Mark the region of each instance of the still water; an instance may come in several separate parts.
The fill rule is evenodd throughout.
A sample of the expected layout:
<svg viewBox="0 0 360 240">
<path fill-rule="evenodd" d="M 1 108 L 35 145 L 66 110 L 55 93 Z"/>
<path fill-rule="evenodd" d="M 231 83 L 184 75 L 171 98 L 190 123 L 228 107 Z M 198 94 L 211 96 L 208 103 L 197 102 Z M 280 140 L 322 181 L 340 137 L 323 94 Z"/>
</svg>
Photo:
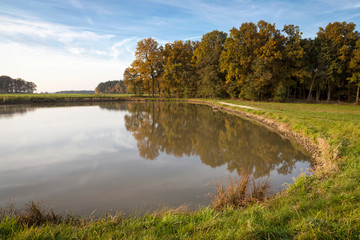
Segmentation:
<svg viewBox="0 0 360 240">
<path fill-rule="evenodd" d="M 77 215 L 89 215 L 95 210 L 95 215 L 102 215 L 109 210 L 129 213 L 151 211 L 162 206 L 175 207 L 186 203 L 192 209 L 208 205 L 210 201 L 209 193 L 214 192 L 216 183 L 221 179 L 226 179 L 230 176 L 236 176 L 246 171 L 259 181 L 269 178 L 272 193 L 284 189 L 284 183 L 292 183 L 294 178 L 311 167 L 310 157 L 300 148 L 287 139 L 264 127 L 246 120 L 221 112 L 214 112 L 211 107 L 191 104 L 167 103 L 100 103 L 86 105 L 0 106 L 0 206 L 7 206 L 11 202 L 21 209 L 28 200 L 42 201 L 57 212 L 64 212 L 68 210 Z"/>
</svg>

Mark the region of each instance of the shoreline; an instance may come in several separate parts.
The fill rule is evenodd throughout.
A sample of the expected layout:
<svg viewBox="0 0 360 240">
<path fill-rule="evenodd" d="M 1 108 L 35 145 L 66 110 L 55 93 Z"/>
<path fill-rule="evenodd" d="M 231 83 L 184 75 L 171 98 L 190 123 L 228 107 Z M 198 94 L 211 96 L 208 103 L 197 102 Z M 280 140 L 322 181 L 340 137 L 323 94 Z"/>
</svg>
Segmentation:
<svg viewBox="0 0 360 240">
<path fill-rule="evenodd" d="M 232 100 L 188 99 L 157 99 L 145 98 L 138 101 L 149 101 L 191 103 L 211 106 L 214 111 L 222 111 L 260 124 L 295 142 L 311 154 L 314 160 L 314 165 L 311 169 L 313 174 L 308 175 L 302 174 L 286 189 L 268 198 L 265 202 L 257 203 L 238 209 L 229 207 L 222 210 L 215 210 L 210 206 L 193 212 L 170 209 L 161 214 L 153 213 L 140 217 L 105 216 L 82 223 L 78 225 L 74 223 L 54 225 L 48 222 L 46 226 L 35 226 L 36 231 L 49 236 L 66 228 L 68 236 L 92 236 L 97 231 L 95 226 L 105 227 L 100 236 L 107 238 L 126 237 L 133 238 L 151 236 L 155 238 L 176 238 L 188 236 L 192 239 L 226 238 L 243 239 L 269 238 L 280 239 L 306 238 L 315 239 L 353 239 L 359 236 L 360 232 L 359 205 L 360 187 L 355 184 L 360 177 L 358 169 L 360 168 L 358 152 L 360 146 L 357 140 L 360 133 L 358 129 L 360 112 L 357 106 L 341 106 L 331 105 L 249 102 Z M 262 110 L 256 110 L 221 104 L 221 102 L 236 103 L 257 107 Z M 32 227 L 24 226 L 15 234 L 30 234 Z M 121 98 L 126 101 L 132 100 Z"/>
<path fill-rule="evenodd" d="M 272 129 L 270 130 L 275 130 L 278 134 L 282 135 L 292 140 L 304 148 L 312 157 L 315 161 L 315 164 L 319 164 L 321 159 L 322 152 L 321 151 L 321 147 L 319 146 L 308 138 L 300 134 L 293 131 L 286 125 L 261 115 L 257 115 L 248 111 L 244 111 L 244 109 L 248 109 L 256 111 L 264 111 L 266 110 L 259 109 L 243 108 L 242 105 L 236 106 L 235 105 L 231 106 L 227 106 L 221 102 L 210 102 L 202 100 L 185 100 L 185 102 L 197 104 L 202 104 L 217 108 L 217 109 L 236 116 L 244 118 L 248 120 L 254 121 L 260 124 L 265 127 Z M 326 141 L 322 139 L 319 141 Z"/>
</svg>

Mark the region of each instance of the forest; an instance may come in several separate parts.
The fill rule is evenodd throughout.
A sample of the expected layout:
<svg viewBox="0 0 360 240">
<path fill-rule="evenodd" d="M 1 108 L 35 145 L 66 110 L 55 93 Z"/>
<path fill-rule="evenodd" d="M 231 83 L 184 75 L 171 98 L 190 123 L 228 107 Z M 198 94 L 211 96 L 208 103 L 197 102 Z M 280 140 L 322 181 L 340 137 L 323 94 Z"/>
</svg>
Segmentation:
<svg viewBox="0 0 360 240">
<path fill-rule="evenodd" d="M 0 77 L 0 93 L 34 93 L 32 92 L 36 91 L 36 87 L 37 87 L 35 83 L 26 81 L 20 78 L 14 79 L 8 76 L 3 75 L 1 76 Z"/>
<path fill-rule="evenodd" d="M 251 100 L 265 100 L 278 101 L 295 100 L 318 101 L 322 100 L 333 101 L 359 102 L 360 74 L 360 38 L 355 23 L 339 22 L 330 23 L 324 28 L 320 27 L 315 38 L 303 38 L 299 26 L 285 25 L 281 31 L 274 24 L 261 20 L 257 24 L 250 22 L 241 24 L 239 28 L 232 28 L 229 35 L 224 32 L 216 30 L 205 34 L 200 41 L 180 40 L 162 46 L 152 38 L 143 39 L 137 43 L 134 62 L 124 71 L 123 80 L 128 92 L 138 95 L 147 94 L 151 96 L 189 98 L 237 98 Z"/>
<path fill-rule="evenodd" d="M 98 84 L 99 85 L 95 88 L 95 92 L 96 94 L 105 93 L 122 93 L 120 94 L 126 93 L 126 88 L 122 80 L 114 80 L 112 81 L 102 82 Z"/>
</svg>

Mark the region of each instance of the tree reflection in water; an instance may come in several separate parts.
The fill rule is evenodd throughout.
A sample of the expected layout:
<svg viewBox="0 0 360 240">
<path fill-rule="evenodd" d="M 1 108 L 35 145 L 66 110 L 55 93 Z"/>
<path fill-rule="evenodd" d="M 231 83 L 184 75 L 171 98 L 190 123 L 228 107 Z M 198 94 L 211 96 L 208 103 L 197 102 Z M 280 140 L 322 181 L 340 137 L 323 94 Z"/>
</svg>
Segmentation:
<svg viewBox="0 0 360 240">
<path fill-rule="evenodd" d="M 192 104 L 174 103 L 160 103 L 115 103 L 101 104 L 100 107 L 111 110 L 125 110 L 129 112 L 125 117 L 125 125 L 127 130 L 131 132 L 137 141 L 137 146 L 141 157 L 150 160 L 156 159 L 161 152 L 179 157 L 195 155 L 199 156 L 203 163 L 212 167 L 216 167 L 226 164 L 229 171 L 246 172 L 253 173 L 255 178 L 268 175 L 271 171 L 276 169 L 278 173 L 286 175 L 292 173 L 296 162 L 309 161 L 309 157 L 287 139 L 280 136 L 280 135 L 250 121 L 221 112 L 213 112 L 210 107 Z"/>
<path fill-rule="evenodd" d="M 21 115 L 26 114 L 26 113 L 31 111 L 35 111 L 35 107 L 24 105 L 16 105 L 15 107 L 12 105 L 0 105 L 0 118 L 10 118 L 16 115 Z"/>
</svg>

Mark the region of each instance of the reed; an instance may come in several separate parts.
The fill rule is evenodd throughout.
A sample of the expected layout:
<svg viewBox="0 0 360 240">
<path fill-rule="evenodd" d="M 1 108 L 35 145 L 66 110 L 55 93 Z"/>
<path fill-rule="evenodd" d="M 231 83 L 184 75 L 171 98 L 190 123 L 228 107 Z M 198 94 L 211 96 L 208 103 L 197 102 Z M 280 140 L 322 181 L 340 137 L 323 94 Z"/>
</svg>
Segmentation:
<svg viewBox="0 0 360 240">
<path fill-rule="evenodd" d="M 225 182 L 220 179 L 216 186 L 218 187 L 215 195 L 211 195 L 211 204 L 214 209 L 223 209 L 228 207 L 239 208 L 244 207 L 250 204 L 265 201 L 267 193 L 270 187 L 268 180 L 261 182 L 256 183 L 254 179 L 247 172 L 240 177 L 231 177 Z"/>
</svg>

